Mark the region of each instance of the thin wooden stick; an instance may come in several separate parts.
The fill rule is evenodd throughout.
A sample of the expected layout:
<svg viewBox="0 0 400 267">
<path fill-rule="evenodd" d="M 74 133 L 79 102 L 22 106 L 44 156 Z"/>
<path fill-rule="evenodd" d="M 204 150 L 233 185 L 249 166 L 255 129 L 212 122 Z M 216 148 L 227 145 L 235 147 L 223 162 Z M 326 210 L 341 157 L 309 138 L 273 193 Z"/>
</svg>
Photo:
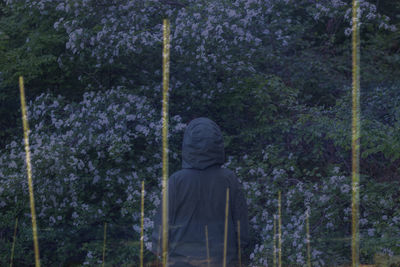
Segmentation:
<svg viewBox="0 0 400 267">
<path fill-rule="evenodd" d="M 226 195 L 226 200 L 225 217 L 225 222 L 224 239 L 224 248 L 223 263 L 223 267 L 226 267 L 226 262 L 227 246 L 228 228 L 228 223 L 229 205 L 229 188 L 227 188 Z"/>
<path fill-rule="evenodd" d="M 309 211 L 307 211 L 306 218 L 306 223 L 307 239 L 307 266 L 310 267 L 311 267 L 311 257 L 310 240 L 310 236 L 309 219 Z"/>
<path fill-rule="evenodd" d="M 281 191 L 279 191 L 278 196 L 278 266 L 281 267 L 282 267 L 282 235 L 281 228 L 282 224 L 281 215 Z"/>
<path fill-rule="evenodd" d="M 35 262 L 35 267 L 40 267 L 40 260 L 38 239 L 36 217 L 34 199 L 34 191 L 33 186 L 30 156 L 29 139 L 29 129 L 27 113 L 25 97 L 24 84 L 22 75 L 19 78 L 20 95 L 22 116 L 24 133 L 24 138 L 26 157 L 26 163 L 28 180 L 29 192 L 30 204 L 30 208 L 32 220 L 33 240 L 34 244 Z"/>
<path fill-rule="evenodd" d="M 144 193 L 145 195 L 144 181 L 142 181 L 141 199 L 141 227 L 140 244 L 140 267 L 143 267 L 143 261 L 144 243 Z"/>
<path fill-rule="evenodd" d="M 274 223 L 273 230 L 273 267 L 276 267 L 276 256 L 277 258 L 276 252 L 277 248 L 276 247 L 276 221 L 275 214 L 273 218 Z"/>
<path fill-rule="evenodd" d="M 238 235 L 238 251 L 239 267 L 241 267 L 242 266 L 241 261 L 241 250 L 240 235 L 240 220 L 237 221 Z"/>
<path fill-rule="evenodd" d="M 18 218 L 16 218 L 14 230 L 13 240 L 11 252 L 10 263 L 10 267 L 14 266 L 13 265 L 13 259 L 15 246 L 16 238 L 17 228 L 18 222 Z"/>
<path fill-rule="evenodd" d="M 209 226 L 205 225 L 205 229 L 206 241 L 206 245 L 207 261 L 207 266 L 209 267 L 210 265 L 210 261 L 209 248 L 208 233 L 208 227 Z"/>
<path fill-rule="evenodd" d="M 105 259 L 106 243 L 106 236 L 107 224 L 105 221 L 104 226 L 104 232 L 103 247 L 102 263 L 102 266 L 104 267 L 105 265 Z"/>
<path fill-rule="evenodd" d="M 359 23 L 358 19 L 359 0 L 353 0 L 352 35 L 352 84 L 352 158 L 352 245 L 352 267 L 359 267 L 359 165 L 360 143 L 360 70 L 359 65 L 360 61 L 359 42 Z"/>
<path fill-rule="evenodd" d="M 163 175 L 162 186 L 163 194 L 162 211 L 163 209 L 162 218 L 162 230 L 163 234 L 162 245 L 162 258 L 163 266 L 166 267 L 168 260 L 168 193 L 168 98 L 169 80 L 169 76 L 170 42 L 170 27 L 169 20 L 165 19 L 163 21 L 163 102 L 162 109 L 163 123 L 162 127 L 163 149 Z"/>
</svg>

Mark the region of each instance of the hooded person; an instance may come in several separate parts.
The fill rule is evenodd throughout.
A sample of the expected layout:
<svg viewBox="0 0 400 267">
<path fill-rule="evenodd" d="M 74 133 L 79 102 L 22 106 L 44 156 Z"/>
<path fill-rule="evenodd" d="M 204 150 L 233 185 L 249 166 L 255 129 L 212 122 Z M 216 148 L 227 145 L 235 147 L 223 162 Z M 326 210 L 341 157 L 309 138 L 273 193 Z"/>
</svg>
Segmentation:
<svg viewBox="0 0 400 267">
<path fill-rule="evenodd" d="M 224 241 L 226 209 L 226 192 L 229 187 L 229 203 L 227 229 L 226 266 L 234 266 L 238 265 L 239 251 L 243 256 L 243 250 L 248 243 L 249 236 L 248 229 L 248 219 L 246 201 L 237 178 L 233 172 L 220 166 L 224 163 L 224 146 L 221 132 L 217 124 L 208 118 L 198 118 L 191 121 L 185 131 L 182 147 L 182 170 L 176 172 L 169 178 L 168 185 L 168 266 L 172 267 L 185 266 L 221 266 L 224 258 Z M 160 233 L 162 222 L 162 204 L 161 202 L 154 219 L 154 229 L 152 237 L 152 252 L 162 256 L 162 233 Z M 240 235 L 240 249 L 238 246 Z M 240 231 L 237 230 L 240 224 Z"/>
</svg>

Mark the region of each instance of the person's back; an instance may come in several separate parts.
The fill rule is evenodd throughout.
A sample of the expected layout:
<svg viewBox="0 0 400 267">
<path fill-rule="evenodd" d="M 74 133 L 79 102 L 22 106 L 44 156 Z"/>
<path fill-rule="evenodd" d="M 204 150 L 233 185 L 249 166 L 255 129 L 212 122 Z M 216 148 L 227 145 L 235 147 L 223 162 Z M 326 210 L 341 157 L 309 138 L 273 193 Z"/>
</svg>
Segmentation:
<svg viewBox="0 0 400 267">
<path fill-rule="evenodd" d="M 248 239 L 248 223 L 246 202 L 236 177 L 232 171 L 220 167 L 224 162 L 224 149 L 222 135 L 217 124 L 206 118 L 199 118 L 192 121 L 188 126 L 185 132 L 182 148 L 182 169 L 171 176 L 168 183 L 169 188 L 168 193 L 169 232 L 168 243 L 169 266 L 221 266 L 223 260 L 224 248 L 226 193 L 229 187 L 229 207 L 227 237 L 227 249 L 226 258 L 227 266 L 233 266 L 238 258 L 238 222 L 240 222 L 240 238 L 241 248 L 247 245 Z M 155 219 L 153 237 L 153 251 L 160 253 L 162 249 L 159 230 L 161 223 L 161 204 Z M 211 262 L 207 263 L 207 255 L 209 255 Z"/>
</svg>

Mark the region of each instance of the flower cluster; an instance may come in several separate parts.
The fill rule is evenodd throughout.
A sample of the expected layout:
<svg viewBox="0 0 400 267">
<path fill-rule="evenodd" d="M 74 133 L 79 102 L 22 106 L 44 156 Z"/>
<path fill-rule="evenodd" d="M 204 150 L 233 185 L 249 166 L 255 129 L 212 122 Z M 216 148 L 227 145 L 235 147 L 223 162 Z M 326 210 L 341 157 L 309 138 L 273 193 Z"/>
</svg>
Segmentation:
<svg viewBox="0 0 400 267">
<path fill-rule="evenodd" d="M 137 0 L 125 0 L 116 2 L 91 0 L 77 1 L 25 0 L 25 6 L 32 10 L 38 10 L 45 15 L 49 13 L 57 14 L 54 24 L 54 29 L 65 34 L 67 38 L 65 45 L 68 53 L 60 56 L 58 60 L 61 68 L 65 60 L 81 58 L 95 61 L 94 69 L 100 69 L 111 64 L 125 62 L 127 56 L 131 58 L 139 76 L 150 78 L 145 82 L 153 88 L 152 80 L 159 77 L 161 66 L 144 66 L 140 62 L 146 59 L 151 62 L 154 58 L 154 51 L 159 51 L 162 40 L 162 19 L 166 17 L 171 20 L 171 45 L 172 58 L 178 59 L 179 63 L 170 66 L 175 74 L 172 83 L 174 90 L 196 89 L 191 91 L 193 97 L 199 97 L 203 99 L 210 99 L 219 91 L 230 89 L 232 80 L 238 76 L 246 76 L 265 71 L 265 64 L 260 65 L 260 61 L 269 62 L 268 70 L 282 76 L 274 65 L 279 66 L 283 55 L 299 49 L 298 44 L 310 33 L 323 36 L 327 32 L 315 32 L 315 25 L 325 25 L 329 34 L 331 23 L 335 25 L 335 33 L 344 31 L 347 35 L 351 33 L 351 5 L 350 1 L 334 0 L 313 1 L 307 0 L 296 1 L 288 0 L 258 0 L 212 1 L 200 2 L 192 0 L 186 1 L 182 4 L 169 4 L 154 0 L 145 1 Z M 391 25 L 388 17 L 378 13 L 376 7 L 373 3 L 363 0 L 360 4 L 360 23 L 365 24 L 372 24 L 379 28 L 395 31 L 395 26 Z M 117 85 L 129 85 L 136 82 L 132 74 L 123 73 Z M 6 2 L 11 5 L 19 1 L 9 0 Z M 292 14 L 305 14 L 296 17 Z"/>
<path fill-rule="evenodd" d="M 146 206 L 144 224 L 146 247 L 153 227 L 152 222 L 156 207 L 159 203 L 162 162 L 161 157 L 161 135 L 162 123 L 158 112 L 148 103 L 147 99 L 125 92 L 121 87 L 103 92 L 86 92 L 81 103 L 68 103 L 62 98 L 44 94 L 36 98 L 28 107 L 28 114 L 31 131 L 29 135 L 33 176 L 36 211 L 40 228 L 61 229 L 74 229 L 69 233 L 65 230 L 66 235 L 77 232 L 91 225 L 100 225 L 104 222 L 126 226 L 131 225 L 132 234 L 137 237 L 140 233 L 140 215 L 141 181 L 145 182 L 145 198 Z M 27 207 L 26 198 L 28 193 L 23 140 L 18 138 L 7 146 L 0 156 L 0 195 L 1 217 L 14 213 L 16 207 Z M 180 136 L 185 126 L 178 115 L 170 118 L 170 142 Z M 176 150 L 172 145 L 170 152 L 172 166 L 178 164 Z M 22 208 L 18 213 L 26 210 Z"/>
<path fill-rule="evenodd" d="M 322 266 L 342 264 L 348 263 L 349 259 L 351 228 L 351 176 L 347 176 L 336 166 L 332 166 L 327 176 L 314 173 L 318 180 L 311 181 L 305 176 L 301 177 L 293 167 L 292 156 L 290 152 L 286 163 L 279 166 L 272 166 L 265 155 L 272 149 L 268 146 L 259 157 L 261 161 L 253 161 L 250 157 L 230 158 L 229 167 L 233 169 L 241 180 L 242 187 L 246 193 L 250 221 L 255 241 L 255 246 L 250 256 L 252 266 L 266 266 L 273 263 L 274 218 L 276 226 L 275 239 L 278 242 L 278 190 L 282 193 L 281 208 L 282 250 L 284 265 L 305 265 L 307 261 L 307 241 L 306 222 L 308 213 L 310 226 L 311 260 L 313 266 Z M 361 247 L 364 252 L 361 259 L 371 260 L 370 256 L 380 251 L 391 252 L 399 250 L 395 240 L 391 236 L 399 236 L 400 228 L 398 206 L 393 199 L 397 193 L 390 185 L 384 185 L 366 181 L 362 181 L 360 187 L 360 224 Z M 377 195 L 376 192 L 388 192 L 384 195 Z M 274 246 L 278 252 L 278 243 Z"/>
</svg>

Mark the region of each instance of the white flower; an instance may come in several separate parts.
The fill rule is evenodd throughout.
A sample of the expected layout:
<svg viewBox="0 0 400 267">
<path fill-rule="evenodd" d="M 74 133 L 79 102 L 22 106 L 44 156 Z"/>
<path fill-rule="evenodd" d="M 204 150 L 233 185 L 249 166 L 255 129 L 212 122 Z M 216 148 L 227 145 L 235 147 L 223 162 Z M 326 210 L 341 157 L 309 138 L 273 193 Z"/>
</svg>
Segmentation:
<svg viewBox="0 0 400 267">
<path fill-rule="evenodd" d="M 342 193 L 345 193 L 343 194 L 350 192 L 351 187 L 349 185 L 345 184 L 343 185 L 342 185 L 340 189 Z"/>
</svg>

